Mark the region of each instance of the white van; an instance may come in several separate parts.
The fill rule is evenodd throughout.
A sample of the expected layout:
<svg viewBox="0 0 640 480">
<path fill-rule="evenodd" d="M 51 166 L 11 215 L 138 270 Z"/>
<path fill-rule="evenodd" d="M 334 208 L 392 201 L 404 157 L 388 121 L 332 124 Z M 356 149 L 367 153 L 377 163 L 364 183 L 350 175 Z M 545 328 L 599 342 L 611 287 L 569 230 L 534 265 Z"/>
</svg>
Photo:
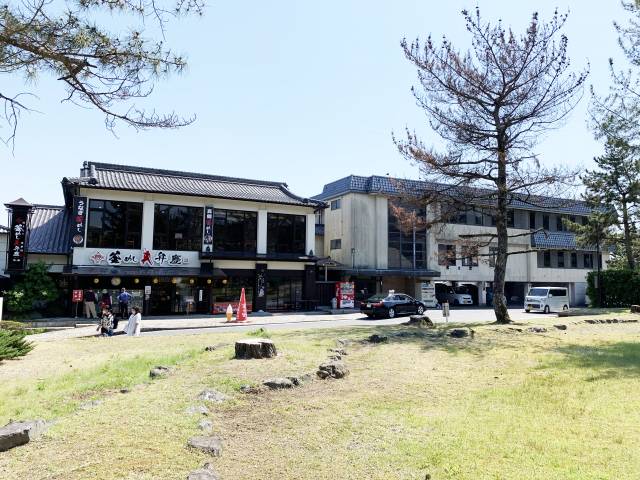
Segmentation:
<svg viewBox="0 0 640 480">
<path fill-rule="evenodd" d="M 535 287 L 531 288 L 525 298 L 524 306 L 525 312 L 540 311 L 547 313 L 554 311 L 569 310 L 569 298 L 567 288 L 559 287 L 550 287 Z"/>
</svg>

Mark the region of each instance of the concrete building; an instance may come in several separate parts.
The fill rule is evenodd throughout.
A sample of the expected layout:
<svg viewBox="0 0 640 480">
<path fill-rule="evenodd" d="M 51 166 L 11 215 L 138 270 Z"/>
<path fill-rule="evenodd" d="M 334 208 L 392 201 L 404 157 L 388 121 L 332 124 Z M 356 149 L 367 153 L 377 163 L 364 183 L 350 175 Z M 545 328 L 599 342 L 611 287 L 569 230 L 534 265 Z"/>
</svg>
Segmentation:
<svg viewBox="0 0 640 480">
<path fill-rule="evenodd" d="M 422 230 L 416 229 L 408 233 L 400 228 L 390 206 L 392 199 L 399 196 L 399 186 L 403 184 L 410 190 L 429 188 L 427 183 L 376 176 L 365 177 L 352 175 L 323 186 L 323 192 L 313 198 L 330 204 L 320 220 L 324 223 L 318 229 L 316 251 L 333 260 L 328 268 L 327 281 L 352 280 L 361 296 L 377 292 L 385 292 L 391 289 L 420 297 L 424 283 L 444 283 L 450 286 L 465 286 L 476 304 L 484 304 L 493 279 L 493 259 L 490 254 L 497 246 L 489 245 L 477 252 L 461 243 L 460 234 L 495 233 L 494 221 L 481 207 L 472 205 L 448 223 Z M 565 230 L 562 220 L 564 216 L 580 222 L 590 211 L 583 202 L 544 198 L 534 206 L 525 202 L 511 201 L 508 233 L 522 236 L 511 239 L 508 251 L 515 252 L 525 250 L 530 252 L 509 256 L 505 292 L 509 303 L 520 306 L 529 287 L 537 285 L 565 286 L 569 288 L 571 305 L 585 304 L 586 274 L 596 266 L 594 250 L 577 247 L 574 233 Z"/>
<path fill-rule="evenodd" d="M 315 216 L 326 206 L 323 202 L 299 197 L 290 192 L 285 183 L 252 180 L 130 166 L 85 162 L 78 177 L 65 177 L 62 181 L 64 206 L 31 205 L 23 201 L 6 205 L 10 210 L 27 209 L 29 218 L 23 258 L 16 254 L 26 265 L 39 261 L 47 263 L 64 292 L 65 302 L 70 302 L 72 290 L 92 289 L 114 299 L 121 288 L 125 288 L 134 296 L 133 303 L 144 306 L 145 314 L 214 313 L 226 310 L 228 304 L 236 304 L 244 287 L 249 310 L 279 311 L 309 308 L 315 296 L 316 249 Z M 13 277 L 19 276 L 21 263 L 16 261 L 17 268 L 3 267 Z"/>
</svg>

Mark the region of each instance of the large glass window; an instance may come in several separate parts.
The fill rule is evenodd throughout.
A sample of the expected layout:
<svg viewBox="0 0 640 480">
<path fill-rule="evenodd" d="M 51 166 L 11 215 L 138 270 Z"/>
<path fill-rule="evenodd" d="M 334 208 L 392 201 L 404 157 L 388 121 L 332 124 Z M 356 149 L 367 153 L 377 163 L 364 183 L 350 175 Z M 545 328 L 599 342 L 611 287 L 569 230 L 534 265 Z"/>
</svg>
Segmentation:
<svg viewBox="0 0 640 480">
<path fill-rule="evenodd" d="M 266 303 L 267 311 L 290 310 L 296 309 L 296 304 L 302 299 L 303 281 L 301 278 L 291 278 L 290 276 L 271 275 L 267 276 L 266 295 Z"/>
<path fill-rule="evenodd" d="M 87 237 L 87 246 L 91 248 L 108 248 L 141 249 L 142 217 L 142 203 L 137 203 L 90 199 L 89 204 L 89 215 Z"/>
<path fill-rule="evenodd" d="M 388 268 L 423 269 L 427 267 L 426 250 L 426 230 L 413 225 L 402 225 L 398 218 L 394 214 L 393 210 L 390 206 L 388 213 Z M 416 224 L 425 217 L 425 210 L 416 211 Z"/>
<path fill-rule="evenodd" d="M 462 246 L 461 252 L 462 260 L 462 266 L 478 266 L 478 248 L 475 246 Z"/>
<path fill-rule="evenodd" d="M 155 204 L 155 208 L 153 249 L 158 249 L 188 251 L 200 251 L 202 246 L 203 226 L 203 208 L 183 206 Z"/>
<path fill-rule="evenodd" d="M 257 212 L 216 209 L 214 211 L 214 252 L 222 252 L 255 253 L 257 249 Z"/>
<path fill-rule="evenodd" d="M 268 213 L 267 220 L 267 248 L 269 253 L 305 254 L 306 226 L 306 217 L 303 215 L 299 215 Z"/>
</svg>

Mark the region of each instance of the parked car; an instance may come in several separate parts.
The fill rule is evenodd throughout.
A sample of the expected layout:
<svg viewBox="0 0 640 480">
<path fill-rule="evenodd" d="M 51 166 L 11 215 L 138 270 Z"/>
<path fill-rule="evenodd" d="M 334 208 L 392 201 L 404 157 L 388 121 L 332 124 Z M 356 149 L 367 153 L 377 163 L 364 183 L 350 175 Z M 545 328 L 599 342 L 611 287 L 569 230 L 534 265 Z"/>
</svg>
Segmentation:
<svg viewBox="0 0 640 480">
<path fill-rule="evenodd" d="M 436 284 L 436 297 L 439 303 L 447 302 L 451 305 L 473 305 L 473 299 L 464 286 L 453 287 L 443 284 Z"/>
<path fill-rule="evenodd" d="M 383 294 L 371 296 L 367 301 L 362 303 L 360 308 L 362 313 L 366 314 L 369 318 L 380 317 L 384 317 L 393 318 L 401 315 L 422 314 L 425 310 L 425 305 L 421 302 L 408 295 L 400 293 L 387 294 Z"/>
<path fill-rule="evenodd" d="M 524 306 L 525 312 L 537 311 L 541 311 L 545 313 L 549 313 L 552 311 L 569 310 L 569 298 L 567 288 L 559 287 L 550 287 L 535 287 L 531 288 L 525 298 Z"/>
</svg>

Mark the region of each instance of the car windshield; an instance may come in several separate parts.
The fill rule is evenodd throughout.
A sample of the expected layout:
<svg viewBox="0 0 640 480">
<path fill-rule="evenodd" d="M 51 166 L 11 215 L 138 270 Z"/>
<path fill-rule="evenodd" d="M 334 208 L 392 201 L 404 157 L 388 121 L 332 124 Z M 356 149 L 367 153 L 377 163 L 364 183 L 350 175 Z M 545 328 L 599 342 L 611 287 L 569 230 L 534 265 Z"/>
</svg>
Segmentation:
<svg viewBox="0 0 640 480">
<path fill-rule="evenodd" d="M 385 295 L 377 294 L 367 299 L 367 302 L 375 302 L 383 300 L 387 298 L 387 296 Z"/>
<path fill-rule="evenodd" d="M 454 290 L 455 293 L 462 294 L 468 294 L 468 289 L 465 287 L 455 287 Z"/>
<path fill-rule="evenodd" d="M 543 297 L 547 296 L 548 289 L 544 288 L 531 288 L 528 294 L 530 296 L 536 296 Z"/>
</svg>

